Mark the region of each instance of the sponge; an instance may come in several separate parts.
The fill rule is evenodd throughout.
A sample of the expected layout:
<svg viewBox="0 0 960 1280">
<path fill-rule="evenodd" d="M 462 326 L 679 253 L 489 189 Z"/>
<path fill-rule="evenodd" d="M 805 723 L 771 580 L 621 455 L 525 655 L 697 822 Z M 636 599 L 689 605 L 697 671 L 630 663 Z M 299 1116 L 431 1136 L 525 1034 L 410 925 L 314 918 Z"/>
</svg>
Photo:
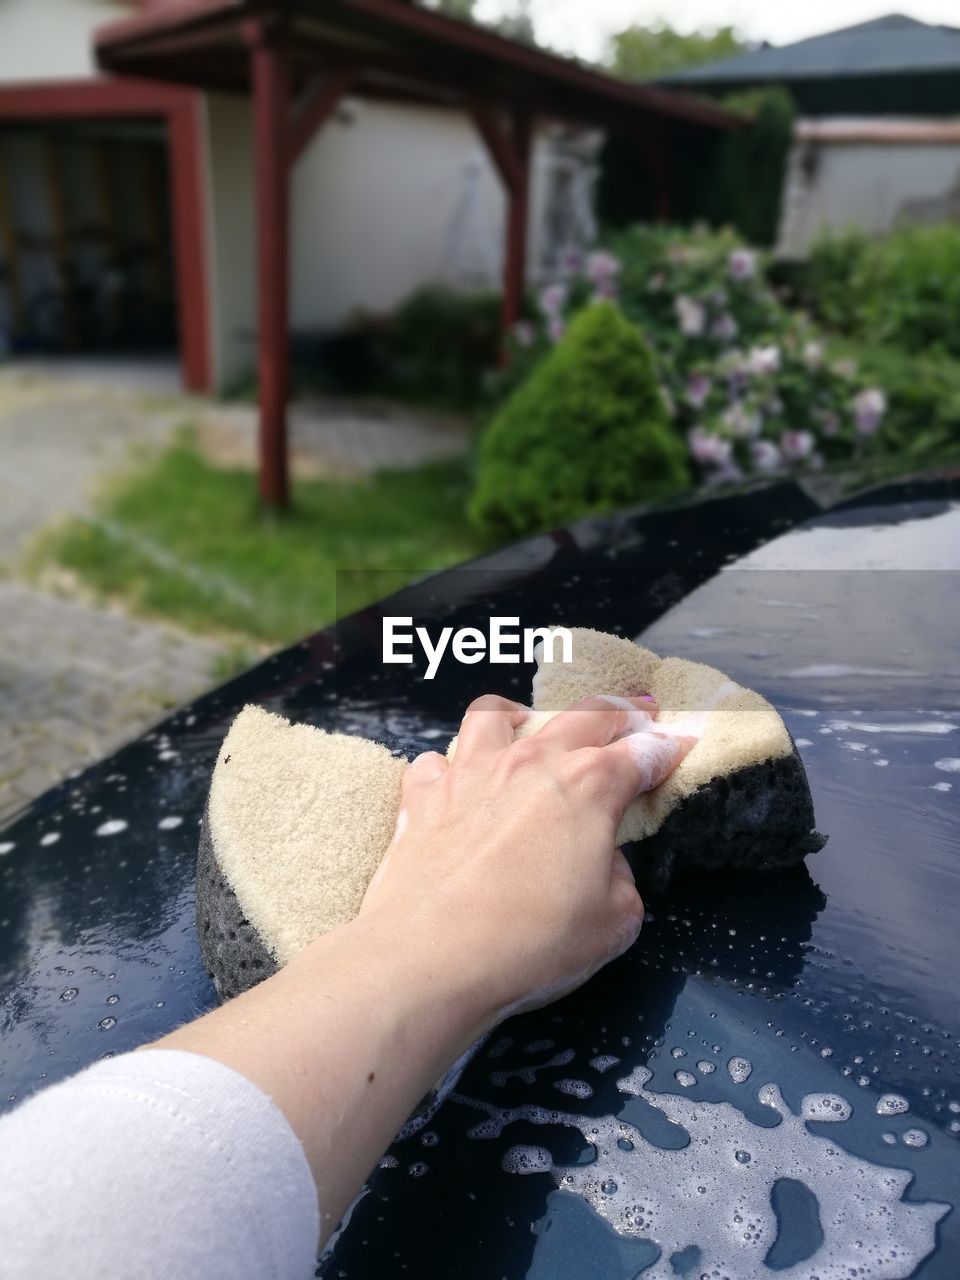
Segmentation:
<svg viewBox="0 0 960 1280">
<path fill-rule="evenodd" d="M 378 743 L 290 722 L 253 705 L 237 716 L 219 751 L 202 824 L 197 871 L 197 913 L 202 955 L 222 999 L 239 993 L 281 967 L 316 937 L 353 918 L 394 831 L 406 763 Z M 550 718 L 580 698 L 599 693 L 620 697 L 650 692 L 660 705 L 656 728 L 697 737 L 697 743 L 666 782 L 631 802 L 618 833 L 618 844 L 634 844 L 632 862 L 641 886 L 661 889 L 673 873 L 685 867 L 777 868 L 796 863 L 825 843 L 815 830 L 812 801 L 802 761 L 780 716 L 766 700 L 706 665 L 659 656 L 624 639 L 591 630 L 573 629 L 573 662 L 546 663 L 541 650 L 532 689 L 534 714 L 517 735 L 536 733 Z"/>
</svg>

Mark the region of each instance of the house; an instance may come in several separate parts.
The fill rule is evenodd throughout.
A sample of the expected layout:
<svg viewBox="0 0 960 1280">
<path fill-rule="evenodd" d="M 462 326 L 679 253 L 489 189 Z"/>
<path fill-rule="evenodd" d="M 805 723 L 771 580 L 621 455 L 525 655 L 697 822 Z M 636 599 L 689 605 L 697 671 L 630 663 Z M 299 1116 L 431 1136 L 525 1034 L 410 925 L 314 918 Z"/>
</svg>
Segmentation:
<svg viewBox="0 0 960 1280">
<path fill-rule="evenodd" d="M 0 10 L 0 255 L 4 265 L 5 324 L 14 337 L 44 324 L 75 345 L 135 329 L 138 315 L 177 336 L 186 386 L 206 390 L 223 387 L 256 364 L 260 380 L 266 499 L 282 503 L 286 495 L 284 432 L 289 332 L 330 330 L 358 311 L 385 312 L 422 282 L 443 280 L 458 286 L 503 281 L 503 324 L 518 317 L 525 283 L 547 268 L 564 243 L 590 237 L 590 191 L 598 142 L 606 130 L 618 129 L 635 140 L 638 162 L 669 207 L 669 154 L 690 136 L 735 127 L 727 112 L 660 89 L 624 84 L 586 67 L 402 0 L 289 0 L 147 0 L 123 4 L 92 0 L 9 0 Z"/>
<path fill-rule="evenodd" d="M 787 163 L 777 248 L 783 258 L 802 258 L 819 234 L 855 227 L 880 234 L 901 223 L 958 218 L 960 202 L 960 28 L 930 25 L 905 16 L 893 14 L 779 48 L 766 46 L 732 58 L 680 71 L 658 82 L 681 89 L 714 94 L 778 84 L 790 91 L 798 110 L 793 146 Z"/>
</svg>

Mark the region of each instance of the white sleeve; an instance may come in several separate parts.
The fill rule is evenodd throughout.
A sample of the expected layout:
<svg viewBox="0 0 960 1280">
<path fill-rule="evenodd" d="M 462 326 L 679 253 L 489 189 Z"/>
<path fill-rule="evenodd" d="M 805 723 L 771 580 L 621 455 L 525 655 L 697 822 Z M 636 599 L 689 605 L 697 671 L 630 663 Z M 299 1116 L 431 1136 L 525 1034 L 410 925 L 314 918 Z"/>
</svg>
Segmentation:
<svg viewBox="0 0 960 1280">
<path fill-rule="evenodd" d="M 303 1149 L 277 1105 L 249 1080 L 213 1059 L 176 1050 L 146 1050 L 99 1062 L 71 1079 L 42 1091 L 0 1121 L 0 1234 L 4 1280 L 181 1280 L 304 1280 L 314 1274 L 319 1220 L 315 1186 Z"/>
</svg>

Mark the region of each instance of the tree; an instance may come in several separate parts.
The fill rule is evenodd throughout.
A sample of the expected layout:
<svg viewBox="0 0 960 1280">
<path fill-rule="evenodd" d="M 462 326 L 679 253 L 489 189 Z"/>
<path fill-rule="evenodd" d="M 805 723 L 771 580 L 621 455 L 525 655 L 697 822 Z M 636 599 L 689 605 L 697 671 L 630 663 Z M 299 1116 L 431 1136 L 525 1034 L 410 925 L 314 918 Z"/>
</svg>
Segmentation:
<svg viewBox="0 0 960 1280">
<path fill-rule="evenodd" d="M 632 26 L 612 37 L 607 59 L 610 70 L 626 79 L 640 81 L 652 79 L 688 67 L 734 56 L 744 51 L 746 47 L 729 25 L 712 32 L 697 31 L 685 36 L 665 23 L 652 27 Z"/>
</svg>

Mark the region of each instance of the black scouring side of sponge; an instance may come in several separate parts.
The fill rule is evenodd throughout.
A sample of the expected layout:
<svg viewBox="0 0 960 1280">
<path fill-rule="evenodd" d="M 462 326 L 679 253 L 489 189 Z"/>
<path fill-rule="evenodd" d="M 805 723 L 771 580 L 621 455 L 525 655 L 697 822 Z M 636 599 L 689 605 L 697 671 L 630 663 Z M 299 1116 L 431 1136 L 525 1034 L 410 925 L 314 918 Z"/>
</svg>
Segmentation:
<svg viewBox="0 0 960 1280">
<path fill-rule="evenodd" d="M 277 971 L 278 967 L 256 929 L 244 916 L 234 890 L 219 867 L 211 834 L 208 813 L 205 809 L 202 821 L 197 863 L 197 922 L 201 953 L 205 968 L 213 980 L 219 999 L 223 1001 L 243 992 Z"/>
<path fill-rule="evenodd" d="M 674 873 L 692 867 L 713 869 L 728 867 L 740 870 L 774 870 L 795 864 L 823 847 L 827 838 L 816 831 L 812 797 L 802 761 L 794 743 L 792 754 L 754 764 L 714 778 L 687 797 L 666 819 L 657 833 L 629 847 L 630 861 L 640 888 L 662 889 Z"/>
</svg>

